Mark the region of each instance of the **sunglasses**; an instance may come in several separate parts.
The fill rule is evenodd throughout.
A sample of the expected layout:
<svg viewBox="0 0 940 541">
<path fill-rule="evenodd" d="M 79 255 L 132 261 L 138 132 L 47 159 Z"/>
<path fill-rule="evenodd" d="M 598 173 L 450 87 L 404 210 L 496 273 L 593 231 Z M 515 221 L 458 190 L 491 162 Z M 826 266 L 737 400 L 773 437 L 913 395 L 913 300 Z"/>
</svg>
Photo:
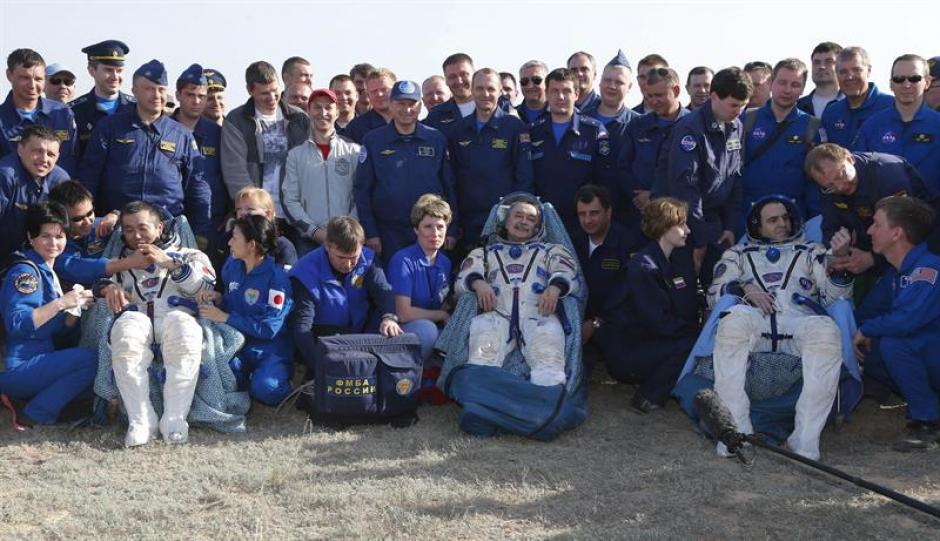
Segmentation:
<svg viewBox="0 0 940 541">
<path fill-rule="evenodd" d="M 520 83 L 522 87 L 529 86 L 530 81 L 534 85 L 538 86 L 542 84 L 543 78 L 539 76 L 534 76 L 530 77 L 524 77 L 520 79 Z"/>
<path fill-rule="evenodd" d="M 75 79 L 67 78 L 52 78 L 49 82 L 53 85 L 60 85 L 71 86 L 75 84 Z"/>
<path fill-rule="evenodd" d="M 908 76 L 892 76 L 891 81 L 896 84 L 901 84 L 906 81 L 915 84 L 920 82 L 924 79 L 922 75 L 912 75 Z"/>
<path fill-rule="evenodd" d="M 93 219 L 95 214 L 93 209 L 85 214 L 81 216 L 75 216 L 69 218 L 72 223 L 80 223 L 87 219 Z"/>
</svg>

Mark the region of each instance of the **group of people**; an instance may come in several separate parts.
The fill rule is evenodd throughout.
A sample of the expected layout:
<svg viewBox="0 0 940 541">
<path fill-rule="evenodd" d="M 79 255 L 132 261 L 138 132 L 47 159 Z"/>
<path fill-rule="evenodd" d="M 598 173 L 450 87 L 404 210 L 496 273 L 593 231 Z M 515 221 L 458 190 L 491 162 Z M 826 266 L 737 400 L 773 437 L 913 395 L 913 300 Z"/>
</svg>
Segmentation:
<svg viewBox="0 0 940 541">
<path fill-rule="evenodd" d="M 578 50 L 558 69 L 532 59 L 513 73 L 474 67 L 471 57 L 459 52 L 445 58 L 441 72 L 421 82 L 400 80 L 391 70 L 362 63 L 315 89 L 311 62 L 297 56 L 285 60 L 280 73 L 266 61 L 253 62 L 244 72 L 249 101 L 227 112 L 223 74 L 194 63 L 175 79 L 175 104 L 169 101 L 169 76 L 160 60 L 143 63 L 133 72 L 130 95 L 121 92 L 129 46 L 114 39 L 84 47 L 93 88 L 85 96 L 71 96 L 77 75 L 30 49 L 15 49 L 6 60 L 11 92 L 0 108 L 0 255 L 5 271 L 0 299 L 7 345 L 0 395 L 19 426 L 55 422 L 68 403 L 90 396 L 97 363 L 96 353 L 78 347 L 77 318 L 98 297 L 115 313 L 109 336 L 114 376 L 129 420 L 126 446 L 144 445 L 158 434 L 174 444 L 188 440 L 188 415 L 201 360 L 202 334 L 197 318 L 229 325 L 247 338 L 230 365 L 239 385 L 260 403 L 276 405 L 290 393 L 295 356 L 311 363 L 317 337 L 340 332 L 415 333 L 424 359 L 432 359 L 438 332 L 448 321 L 455 294 L 473 293 L 481 313 L 471 322 L 469 363 L 499 366 L 511 350 L 521 347 L 534 385 L 565 384 L 565 326 L 556 313 L 564 295 L 587 296 L 580 330 L 586 358 L 603 363 L 614 379 L 639 385 L 629 405 L 640 414 L 659 409 L 667 402 L 712 307 L 728 294 L 742 302 L 721 312 L 714 344 L 714 385 L 742 432 L 752 431 L 745 380 L 749 352 L 769 350 L 801 356 L 803 385 L 788 446 L 804 456 L 819 457 L 819 436 L 833 403 L 842 362 L 840 330 L 825 310 L 838 300 L 855 301 L 858 330 L 853 340 L 870 388 L 900 394 L 909 406 L 910 425 L 898 449 L 921 449 L 940 440 L 940 363 L 928 353 L 940 337 L 940 307 L 934 219 L 940 188 L 940 60 L 904 53 L 892 64 L 889 95 L 871 81 L 867 51 L 824 41 L 812 50 L 810 67 L 796 57 L 721 69 L 695 66 L 684 81 L 691 103 L 680 104 L 681 77 L 659 54 L 646 55 L 634 67 L 621 50 L 600 71 L 592 54 Z M 148 370 L 156 354 L 166 366 L 161 419 L 151 405 Z M 573 247 L 543 241 L 545 203 L 553 206 Z M 483 235 L 492 210 L 508 194 L 516 194 L 500 212 L 495 235 Z M 635 108 L 625 103 L 635 78 L 644 98 Z M 180 222 L 190 225 L 196 245 L 184 243 Z M 810 76 L 816 89 L 802 95 Z"/>
</svg>

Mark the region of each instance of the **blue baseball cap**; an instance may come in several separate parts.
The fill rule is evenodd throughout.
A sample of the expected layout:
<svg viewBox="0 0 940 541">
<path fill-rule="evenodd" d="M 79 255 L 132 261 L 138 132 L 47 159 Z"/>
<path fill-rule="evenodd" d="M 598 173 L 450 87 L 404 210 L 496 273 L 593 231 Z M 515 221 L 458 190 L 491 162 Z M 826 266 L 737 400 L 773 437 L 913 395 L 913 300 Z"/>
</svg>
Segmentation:
<svg viewBox="0 0 940 541">
<path fill-rule="evenodd" d="M 74 80 L 75 74 L 71 70 L 58 63 L 54 63 L 47 66 L 45 72 L 47 78 L 48 78 L 60 73 L 68 73 Z"/>
<path fill-rule="evenodd" d="M 214 91 L 221 90 L 225 90 L 227 86 L 227 82 L 223 74 L 217 70 L 209 68 L 207 68 L 202 71 L 207 79 L 208 89 Z"/>
<path fill-rule="evenodd" d="M 129 47 L 124 43 L 118 40 L 106 40 L 86 47 L 80 50 L 86 54 L 90 62 L 96 62 L 109 65 L 119 66 L 123 66 L 125 61 L 125 56 L 129 51 Z"/>
<path fill-rule="evenodd" d="M 134 73 L 133 78 L 142 77 L 156 84 L 163 86 L 168 86 L 168 79 L 166 70 L 163 63 L 155 59 L 154 59 L 139 67 Z"/>
<path fill-rule="evenodd" d="M 421 90 L 419 85 L 412 81 L 406 80 L 400 80 L 395 83 L 392 88 L 390 98 L 392 100 L 406 100 L 421 101 Z"/>
<path fill-rule="evenodd" d="M 184 84 L 190 84 L 198 86 L 208 86 L 208 81 L 202 66 L 198 64 L 192 64 L 181 73 L 177 80 L 177 85 Z"/>
</svg>

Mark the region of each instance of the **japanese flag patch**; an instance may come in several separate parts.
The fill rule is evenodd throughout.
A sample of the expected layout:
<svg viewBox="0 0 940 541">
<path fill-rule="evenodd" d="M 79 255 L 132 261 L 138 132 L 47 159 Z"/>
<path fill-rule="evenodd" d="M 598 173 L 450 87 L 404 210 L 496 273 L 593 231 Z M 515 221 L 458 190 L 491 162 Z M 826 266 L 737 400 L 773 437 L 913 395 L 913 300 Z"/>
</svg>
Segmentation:
<svg viewBox="0 0 940 541">
<path fill-rule="evenodd" d="M 279 310 L 283 308 L 285 301 L 285 292 L 274 289 L 269 289 L 268 303 L 269 305 Z"/>
</svg>

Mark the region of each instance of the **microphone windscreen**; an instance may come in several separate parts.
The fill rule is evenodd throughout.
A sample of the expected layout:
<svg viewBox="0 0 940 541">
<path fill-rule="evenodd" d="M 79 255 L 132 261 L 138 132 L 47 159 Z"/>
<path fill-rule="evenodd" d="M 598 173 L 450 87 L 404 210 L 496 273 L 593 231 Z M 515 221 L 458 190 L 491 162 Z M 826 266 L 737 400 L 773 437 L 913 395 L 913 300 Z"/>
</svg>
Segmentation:
<svg viewBox="0 0 940 541">
<path fill-rule="evenodd" d="M 732 453 L 742 441 L 742 437 L 738 432 L 734 419 L 731 413 L 723 403 L 717 393 L 711 389 L 702 389 L 695 394 L 693 400 L 693 408 L 713 436 L 727 446 Z"/>
</svg>

